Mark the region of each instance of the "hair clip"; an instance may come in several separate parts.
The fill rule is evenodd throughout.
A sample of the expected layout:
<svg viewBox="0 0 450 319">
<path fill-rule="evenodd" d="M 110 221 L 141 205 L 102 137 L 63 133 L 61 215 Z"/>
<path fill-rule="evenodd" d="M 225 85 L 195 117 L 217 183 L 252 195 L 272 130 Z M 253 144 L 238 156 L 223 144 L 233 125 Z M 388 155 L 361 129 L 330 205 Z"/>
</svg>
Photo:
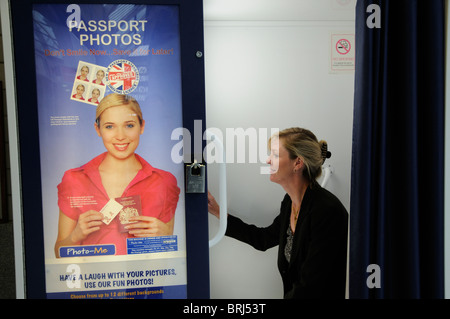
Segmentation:
<svg viewBox="0 0 450 319">
<path fill-rule="evenodd" d="M 323 160 L 324 163 L 326 159 L 330 158 L 332 154 L 328 151 L 328 147 L 326 142 L 323 142 L 321 146 L 321 153 Z"/>
</svg>

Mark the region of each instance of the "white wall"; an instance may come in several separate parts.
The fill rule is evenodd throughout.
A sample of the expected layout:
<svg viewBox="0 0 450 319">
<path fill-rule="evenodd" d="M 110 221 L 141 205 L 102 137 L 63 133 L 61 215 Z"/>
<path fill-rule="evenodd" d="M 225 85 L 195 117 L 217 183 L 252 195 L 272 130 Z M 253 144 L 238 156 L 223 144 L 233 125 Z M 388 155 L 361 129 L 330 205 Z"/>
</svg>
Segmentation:
<svg viewBox="0 0 450 319">
<path fill-rule="evenodd" d="M 333 157 L 326 162 L 334 167 L 334 173 L 328 184 L 327 188 L 337 195 L 349 211 L 350 199 L 351 153 L 353 106 L 353 73 L 333 74 L 329 72 L 329 65 L 332 33 L 354 33 L 354 14 L 355 0 L 204 0 L 207 126 L 219 128 L 225 135 L 226 128 L 265 129 L 270 136 L 270 128 L 304 127 L 312 130 L 318 138 L 327 140 Z M 211 298 L 282 298 L 282 284 L 277 268 L 277 247 L 265 252 L 258 252 L 249 246 L 230 238 L 226 237 L 210 250 L 211 284 Z M 270 182 L 267 175 L 260 174 L 261 163 L 248 163 L 248 156 L 245 164 L 238 163 L 227 164 L 228 198 L 228 212 L 258 226 L 268 226 L 277 215 L 285 191 L 278 185 Z M 209 164 L 209 190 L 218 197 L 218 164 Z M 210 238 L 214 236 L 218 228 L 218 220 L 210 216 Z"/>
</svg>

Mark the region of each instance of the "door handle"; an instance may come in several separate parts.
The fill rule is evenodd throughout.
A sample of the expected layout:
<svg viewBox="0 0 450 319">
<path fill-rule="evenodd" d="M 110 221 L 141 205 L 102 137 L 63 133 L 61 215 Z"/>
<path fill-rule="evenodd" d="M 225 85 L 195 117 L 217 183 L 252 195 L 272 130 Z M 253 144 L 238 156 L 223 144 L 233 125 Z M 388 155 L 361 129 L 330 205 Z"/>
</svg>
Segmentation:
<svg viewBox="0 0 450 319">
<path fill-rule="evenodd" d="M 225 235 L 226 230 L 227 226 L 227 196 L 226 169 L 226 156 L 224 148 L 223 143 L 212 131 L 206 129 L 205 133 L 207 139 L 213 142 L 220 153 L 222 158 L 219 164 L 219 202 L 220 212 L 219 225 L 219 229 L 215 236 L 209 241 L 209 247 L 211 248 L 221 240 Z"/>
</svg>

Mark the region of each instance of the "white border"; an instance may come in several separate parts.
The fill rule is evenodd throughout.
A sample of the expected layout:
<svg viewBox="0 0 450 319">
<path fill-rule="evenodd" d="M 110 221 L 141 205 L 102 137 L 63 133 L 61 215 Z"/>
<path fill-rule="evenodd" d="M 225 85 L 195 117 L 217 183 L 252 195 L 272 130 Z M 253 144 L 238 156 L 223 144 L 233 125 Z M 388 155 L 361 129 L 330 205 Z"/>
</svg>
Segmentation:
<svg viewBox="0 0 450 319">
<path fill-rule="evenodd" d="M 25 294 L 24 260 L 23 249 L 22 208 L 21 193 L 19 155 L 19 147 L 18 134 L 16 97 L 15 82 L 15 75 L 13 65 L 13 51 L 11 30 L 12 30 L 10 14 L 10 6 L 8 0 L 0 0 L 0 8 L 2 32 L 4 56 L 6 94 L 8 121 L 8 127 L 10 154 L 11 178 L 12 205 L 13 213 L 13 225 L 14 243 L 15 265 L 16 287 L 16 295 L 17 299 L 25 299 Z"/>
</svg>

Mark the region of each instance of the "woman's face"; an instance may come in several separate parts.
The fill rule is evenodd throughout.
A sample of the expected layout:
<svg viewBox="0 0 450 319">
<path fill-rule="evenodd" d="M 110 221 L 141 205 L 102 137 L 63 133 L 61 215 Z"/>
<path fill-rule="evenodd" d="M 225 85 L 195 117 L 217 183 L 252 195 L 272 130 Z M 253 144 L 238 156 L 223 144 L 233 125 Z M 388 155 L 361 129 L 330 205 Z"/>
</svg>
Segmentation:
<svg viewBox="0 0 450 319">
<path fill-rule="evenodd" d="M 83 77 L 87 77 L 87 76 L 89 72 L 89 71 L 87 67 L 83 67 L 81 70 L 81 74 Z"/>
<path fill-rule="evenodd" d="M 98 71 L 96 75 L 97 81 L 101 82 L 102 81 L 104 77 L 104 73 L 102 71 Z"/>
<path fill-rule="evenodd" d="M 267 164 L 270 164 L 270 180 L 275 183 L 282 184 L 290 179 L 294 174 L 294 170 L 298 161 L 297 159 L 291 159 L 287 150 L 283 145 L 278 138 L 274 138 L 271 142 L 271 146 L 270 155 L 267 160 Z"/>
<path fill-rule="evenodd" d="M 115 106 L 107 109 L 100 115 L 100 126 L 95 125 L 97 133 L 101 137 L 106 148 L 110 155 L 118 159 L 126 159 L 133 155 L 139 144 L 140 135 L 144 132 L 145 121 L 142 121 L 142 125 L 140 125 L 138 117 L 129 106 Z"/>
<path fill-rule="evenodd" d="M 84 91 L 85 91 L 84 86 L 80 85 L 78 86 L 77 86 L 76 90 L 78 95 L 83 95 Z"/>
<path fill-rule="evenodd" d="M 100 92 L 97 90 L 93 90 L 92 93 L 92 98 L 93 98 L 97 100 L 100 95 Z"/>
</svg>

